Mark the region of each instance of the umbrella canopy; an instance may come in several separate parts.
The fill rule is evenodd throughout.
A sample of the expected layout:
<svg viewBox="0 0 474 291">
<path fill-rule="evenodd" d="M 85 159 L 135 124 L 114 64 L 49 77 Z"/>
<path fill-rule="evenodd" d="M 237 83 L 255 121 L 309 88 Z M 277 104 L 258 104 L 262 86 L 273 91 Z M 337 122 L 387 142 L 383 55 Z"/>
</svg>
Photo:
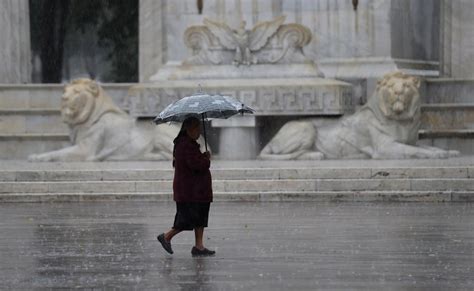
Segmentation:
<svg viewBox="0 0 474 291">
<path fill-rule="evenodd" d="M 185 97 L 167 106 L 153 121 L 157 124 L 171 122 L 183 122 L 186 118 L 194 116 L 203 120 L 203 132 L 206 150 L 207 152 L 207 145 L 206 130 L 204 120 L 206 118 L 215 118 L 226 119 L 238 113 L 242 114 L 247 113 L 253 114 L 254 110 L 240 102 L 236 99 L 229 96 L 204 94 L 206 93 L 199 93 Z"/>
<path fill-rule="evenodd" d="M 236 99 L 228 96 L 198 93 L 193 95 L 185 97 L 167 106 L 153 121 L 157 124 L 164 123 L 172 121 L 177 122 L 182 122 L 188 117 L 194 116 L 200 118 L 202 117 L 207 118 L 217 118 L 226 119 L 238 113 L 254 113 L 254 110 L 240 102 Z"/>
</svg>

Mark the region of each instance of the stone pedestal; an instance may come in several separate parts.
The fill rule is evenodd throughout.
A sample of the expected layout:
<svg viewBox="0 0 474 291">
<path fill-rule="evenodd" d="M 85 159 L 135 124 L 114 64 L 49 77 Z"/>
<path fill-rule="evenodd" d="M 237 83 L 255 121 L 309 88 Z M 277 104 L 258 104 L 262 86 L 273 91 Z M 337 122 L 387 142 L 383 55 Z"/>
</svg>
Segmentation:
<svg viewBox="0 0 474 291">
<path fill-rule="evenodd" d="M 212 126 L 215 127 L 220 128 L 219 149 L 218 153 L 221 159 L 234 160 L 246 160 L 255 159 L 257 155 L 258 143 L 259 140 L 256 120 L 256 116 L 236 116 L 225 120 L 216 119 L 212 120 Z"/>
<path fill-rule="evenodd" d="M 2 0 L 0 3 L 0 38 L 2 45 L 0 49 L 0 83 L 27 83 L 31 81 L 31 59 L 30 36 L 29 11 L 28 0 Z"/>
<path fill-rule="evenodd" d="M 195 93 L 201 85 L 203 91 L 210 94 L 221 94 L 234 97 L 256 110 L 255 116 L 235 116 L 226 120 L 212 119 L 212 126 L 220 128 L 219 145 L 219 159 L 247 160 L 255 158 L 257 153 L 260 149 L 259 129 L 255 118 L 259 116 L 278 116 L 282 117 L 311 116 L 339 116 L 352 110 L 351 85 L 340 81 L 318 78 L 285 79 L 281 78 L 268 79 L 256 78 L 257 79 L 197 80 L 165 81 L 153 83 L 143 83 L 131 87 L 128 100 L 126 106 L 131 115 L 135 117 L 154 117 L 169 104 L 181 98 Z"/>
</svg>

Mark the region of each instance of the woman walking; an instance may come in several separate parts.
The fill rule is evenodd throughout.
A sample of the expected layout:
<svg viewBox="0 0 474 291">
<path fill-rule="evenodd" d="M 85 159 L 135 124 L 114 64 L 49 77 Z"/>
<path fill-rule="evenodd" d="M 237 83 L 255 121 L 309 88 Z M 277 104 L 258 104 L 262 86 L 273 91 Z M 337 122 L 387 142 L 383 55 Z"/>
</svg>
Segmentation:
<svg viewBox="0 0 474 291">
<path fill-rule="evenodd" d="M 192 256 L 211 256 L 216 253 L 204 247 L 203 240 L 204 228 L 208 226 L 208 219 L 210 204 L 213 199 L 211 174 L 210 171 L 210 152 L 201 153 L 199 145 L 196 141 L 199 137 L 201 133 L 201 125 L 199 119 L 194 117 L 189 117 L 183 122 L 181 130 L 174 141 L 173 160 L 173 166 L 175 170 L 173 184 L 173 196 L 177 209 L 173 226 L 168 232 L 158 235 L 157 239 L 168 253 L 173 254 L 171 245 L 171 241 L 174 236 L 182 231 L 189 230 L 194 230 L 195 236 L 195 246 L 191 249 Z"/>
</svg>

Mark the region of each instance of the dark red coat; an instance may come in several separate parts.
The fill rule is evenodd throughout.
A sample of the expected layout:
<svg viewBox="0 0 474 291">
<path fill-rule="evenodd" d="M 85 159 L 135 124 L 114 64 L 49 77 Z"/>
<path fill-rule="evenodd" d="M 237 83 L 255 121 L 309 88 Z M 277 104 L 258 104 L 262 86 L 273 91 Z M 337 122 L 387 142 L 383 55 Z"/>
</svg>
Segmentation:
<svg viewBox="0 0 474 291">
<path fill-rule="evenodd" d="M 210 160 L 199 150 L 199 144 L 188 136 L 184 135 L 176 140 L 175 157 L 174 163 L 175 169 L 173 185 L 174 200 L 177 202 L 212 202 L 213 198 L 212 187 L 212 180 L 210 170 Z"/>
</svg>

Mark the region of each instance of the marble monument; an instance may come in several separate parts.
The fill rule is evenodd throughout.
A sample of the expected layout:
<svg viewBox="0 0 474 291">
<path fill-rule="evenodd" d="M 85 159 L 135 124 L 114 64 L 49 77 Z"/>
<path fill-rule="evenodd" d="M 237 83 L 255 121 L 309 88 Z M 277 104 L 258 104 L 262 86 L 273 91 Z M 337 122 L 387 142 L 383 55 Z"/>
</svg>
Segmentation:
<svg viewBox="0 0 474 291">
<path fill-rule="evenodd" d="M 320 128 L 314 126 L 312 120 L 302 120 L 292 121 L 284 125 L 272 140 L 264 147 L 259 156 L 261 159 L 278 160 L 300 159 L 304 160 L 313 159 L 358 159 L 362 158 L 381 159 L 441 158 L 446 158 L 459 155 L 459 151 L 448 151 L 433 147 L 416 145 L 420 126 L 420 97 L 419 92 L 420 80 L 416 78 L 397 71 L 386 75 L 379 81 L 375 92 L 365 105 L 353 115 L 343 118 L 334 125 Z"/>
</svg>

